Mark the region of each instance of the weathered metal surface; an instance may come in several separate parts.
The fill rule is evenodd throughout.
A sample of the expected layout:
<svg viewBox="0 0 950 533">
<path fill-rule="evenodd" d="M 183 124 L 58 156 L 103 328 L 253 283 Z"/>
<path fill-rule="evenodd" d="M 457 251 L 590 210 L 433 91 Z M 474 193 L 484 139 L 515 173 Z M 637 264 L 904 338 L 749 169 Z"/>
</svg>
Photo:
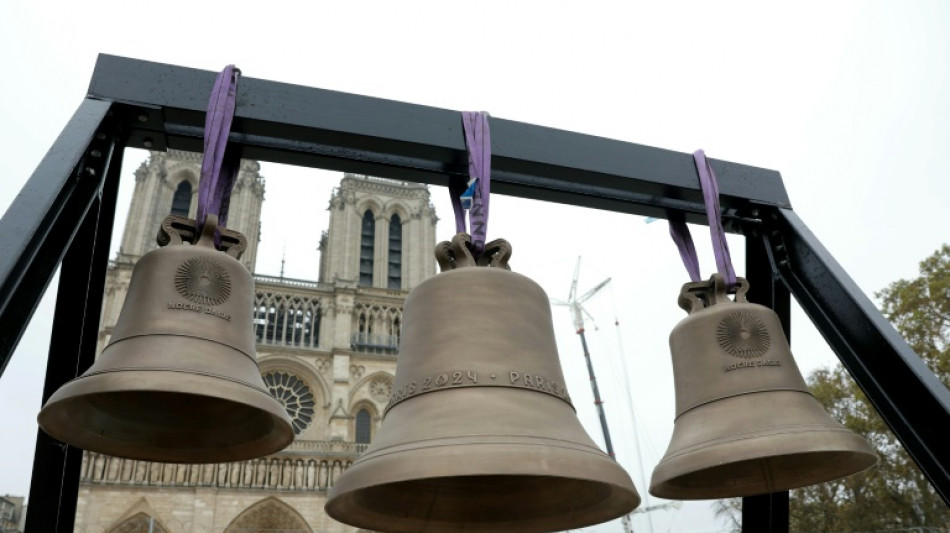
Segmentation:
<svg viewBox="0 0 950 533">
<path fill-rule="evenodd" d="M 667 499 L 719 499 L 776 492 L 811 485 L 854 474 L 876 464 L 877 458 L 865 439 L 834 421 L 809 391 L 791 353 L 777 314 L 767 307 L 747 302 L 748 281 L 741 277 L 733 301 L 720 274 L 715 274 L 709 281 L 684 284 L 678 304 L 690 314 L 675 327 L 670 336 L 676 394 L 676 416 L 674 430 L 668 450 L 655 469 L 651 481 L 650 494 Z"/>
<path fill-rule="evenodd" d="M 215 249 L 216 216 L 210 214 L 199 239 L 194 221 L 171 215 L 164 220 L 158 241 L 167 245 L 145 255 L 135 266 L 124 306 L 108 344 L 88 372 L 60 388 L 46 403 L 37 420 L 47 433 L 75 447 L 121 457 L 179 463 L 211 463 L 242 460 L 266 455 L 282 449 L 294 439 L 287 410 L 267 392 L 258 366 L 250 312 L 254 296 L 252 279 L 246 268 L 237 260 L 245 244 L 242 234 L 221 229 L 222 252 Z"/>
<path fill-rule="evenodd" d="M 630 513 L 641 501 L 628 474 L 593 442 L 579 422 L 567 392 L 558 357 L 548 298 L 540 287 L 528 278 L 501 267 L 473 266 L 448 269 L 412 290 L 405 304 L 403 336 L 390 406 L 372 445 L 334 485 L 325 508 L 331 517 L 358 527 L 383 531 L 437 531 L 524 532 L 564 530 L 600 523 Z"/>
</svg>

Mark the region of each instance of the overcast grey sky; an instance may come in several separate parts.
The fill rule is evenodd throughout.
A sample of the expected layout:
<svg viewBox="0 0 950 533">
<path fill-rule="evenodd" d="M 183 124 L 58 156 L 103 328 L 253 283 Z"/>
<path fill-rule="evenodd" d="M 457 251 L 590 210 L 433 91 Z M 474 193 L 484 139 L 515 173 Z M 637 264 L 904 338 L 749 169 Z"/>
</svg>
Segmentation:
<svg viewBox="0 0 950 533">
<path fill-rule="evenodd" d="M 417 2 L 273 2 L 260 3 L 10 2 L 0 17 L 0 44 L 4 81 L 0 86 L 1 208 L 5 210 L 82 99 L 99 52 L 217 71 L 232 62 L 247 76 L 460 110 L 485 110 L 498 117 L 686 152 L 704 148 L 708 156 L 781 171 L 794 208 L 869 297 L 895 279 L 914 276 L 918 262 L 948 240 L 945 228 L 950 189 L 945 154 L 950 143 L 950 4 L 938 1 L 793 2 L 774 8 L 759 2 Z M 618 456 L 645 497 L 651 470 L 666 449 L 673 422 L 673 385 L 666 338 L 683 315 L 675 304 L 680 285 L 688 279 L 662 221 L 647 225 L 642 218 L 494 196 L 487 236 L 513 242 L 512 268 L 534 278 L 554 297 L 566 298 L 576 260 L 582 256 L 580 291 L 610 277 L 614 281 L 587 305 L 597 324 L 588 324 L 589 338 Z M 317 240 L 327 224 L 326 201 L 338 174 L 263 164 L 267 187 L 258 272 L 277 273 L 285 250 L 288 277 L 315 278 Z M 0 460 L 0 493 L 27 494 L 53 301 L 46 298 L 0 383 L 0 424 L 6 437 Z M 579 345 L 565 308 L 553 308 L 562 362 L 580 417 L 595 440 L 601 438 Z M 650 514 L 654 531 L 722 531 L 707 501 Z M 793 317 L 793 351 L 803 372 L 835 363 L 835 356 L 799 311 Z M 704 278 L 714 269 L 706 228 L 694 228 Z M 431 190 L 440 215 L 439 238 L 450 238 L 448 192 Z M 142 151 L 128 154 L 119 203 L 128 202 L 132 170 L 147 156 Z M 737 271 L 744 273 L 741 238 L 730 240 Z M 621 532 L 618 521 L 585 529 L 600 533 Z M 636 531 L 650 531 L 645 514 L 637 514 Z M 642 449 L 643 470 L 636 458 L 637 441 Z M 122 205 L 116 223 L 126 221 Z M 633 424 L 628 394 L 638 423 Z"/>
</svg>

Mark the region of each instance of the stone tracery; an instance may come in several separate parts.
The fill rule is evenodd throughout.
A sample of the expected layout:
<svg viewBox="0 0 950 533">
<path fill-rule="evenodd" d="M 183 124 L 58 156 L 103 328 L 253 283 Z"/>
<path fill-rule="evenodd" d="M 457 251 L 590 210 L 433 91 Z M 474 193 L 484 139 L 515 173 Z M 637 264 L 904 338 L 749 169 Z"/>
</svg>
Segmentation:
<svg viewBox="0 0 950 533">
<path fill-rule="evenodd" d="M 225 533 L 248 533 L 266 531 L 278 531 L 284 533 L 312 533 L 312 530 L 303 518 L 291 507 L 277 498 L 268 498 L 250 507 L 242 513 L 225 529 Z"/>
<path fill-rule="evenodd" d="M 143 512 L 139 512 L 108 531 L 108 533 L 166 533 L 166 529 L 153 517 Z"/>
<path fill-rule="evenodd" d="M 308 348 L 315 348 L 319 346 L 320 324 L 325 306 L 321 298 L 285 293 L 257 291 L 255 297 L 255 303 L 253 320 L 257 341 L 262 344 L 269 344 Z"/>
<path fill-rule="evenodd" d="M 312 422 L 314 415 L 314 397 L 309 387 L 298 377 L 287 372 L 273 371 L 263 374 L 264 382 L 270 392 L 286 409 L 291 418 L 295 434 L 299 435 Z"/>
</svg>

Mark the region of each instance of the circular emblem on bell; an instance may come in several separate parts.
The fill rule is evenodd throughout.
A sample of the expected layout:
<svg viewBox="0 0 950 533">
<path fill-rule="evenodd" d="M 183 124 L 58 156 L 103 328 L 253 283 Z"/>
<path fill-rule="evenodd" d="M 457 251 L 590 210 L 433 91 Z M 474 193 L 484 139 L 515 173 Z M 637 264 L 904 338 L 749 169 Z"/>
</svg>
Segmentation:
<svg viewBox="0 0 950 533">
<path fill-rule="evenodd" d="M 732 355 L 743 358 L 749 358 L 760 357 L 768 351 L 770 344 L 770 339 L 768 331 L 764 323 L 752 313 L 741 311 L 735 311 L 722 318 L 717 329 L 717 338 L 721 348 Z"/>
<path fill-rule="evenodd" d="M 197 303 L 207 305 L 219 305 L 225 302 L 229 298 L 231 290 L 231 282 L 227 271 L 215 261 L 204 258 L 196 257 L 186 261 L 178 267 L 175 277 L 175 285 L 179 293 L 186 298 Z"/>
</svg>

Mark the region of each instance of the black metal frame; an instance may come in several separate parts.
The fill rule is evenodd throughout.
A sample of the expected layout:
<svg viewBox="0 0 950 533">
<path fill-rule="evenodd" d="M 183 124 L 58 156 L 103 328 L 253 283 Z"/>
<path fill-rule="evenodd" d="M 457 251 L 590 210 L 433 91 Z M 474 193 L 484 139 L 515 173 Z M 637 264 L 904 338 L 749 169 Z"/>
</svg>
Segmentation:
<svg viewBox="0 0 950 533">
<path fill-rule="evenodd" d="M 43 400 L 65 382 L 82 373 L 93 360 L 123 147 L 201 151 L 205 108 L 216 73 L 101 54 L 94 71 L 88 95 L 0 222 L 0 373 L 4 369 L 49 282 L 61 264 L 62 268 Z M 794 295 L 946 503 L 950 503 L 950 475 L 940 431 L 950 425 L 950 394 L 792 211 L 780 174 L 774 171 L 712 159 L 718 177 L 726 229 L 747 236 L 748 274 L 754 288 L 753 299 L 776 309 L 788 329 L 789 292 Z M 375 175 L 444 186 L 468 173 L 459 112 L 244 77 L 239 87 L 237 111 L 230 139 L 245 158 Z M 691 155 L 495 118 L 492 122 L 492 192 L 655 217 L 684 216 L 689 222 L 706 223 L 702 198 Z M 78 485 L 79 451 L 56 443 L 39 432 L 30 499 L 27 531 L 72 531 Z M 784 493 L 744 499 L 743 524 L 744 531 L 788 531 L 788 495 Z"/>
</svg>

